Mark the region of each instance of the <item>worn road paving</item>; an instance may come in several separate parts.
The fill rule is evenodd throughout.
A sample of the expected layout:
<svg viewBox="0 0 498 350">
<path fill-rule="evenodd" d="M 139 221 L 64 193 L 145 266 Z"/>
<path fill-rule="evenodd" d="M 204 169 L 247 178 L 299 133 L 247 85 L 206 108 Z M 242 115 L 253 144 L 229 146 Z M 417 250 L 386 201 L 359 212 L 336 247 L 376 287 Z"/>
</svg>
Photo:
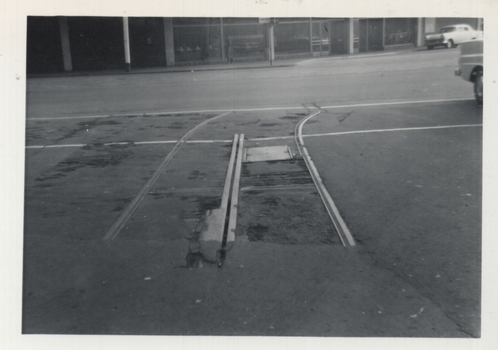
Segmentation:
<svg viewBox="0 0 498 350">
<path fill-rule="evenodd" d="M 472 98 L 472 86 L 453 75 L 458 53 L 455 49 L 348 60 L 315 60 L 292 67 L 258 70 L 35 79 L 28 81 L 27 98 L 23 297 L 23 333 L 71 334 L 266 335 L 286 336 L 471 338 L 480 337 L 482 152 L 482 111 L 470 100 L 454 100 Z M 190 254 L 206 210 L 219 206 L 232 140 L 234 134 L 244 133 L 247 147 L 289 145 L 295 157 L 290 160 L 243 164 L 236 241 L 220 269 Z M 304 124 L 304 142 L 325 184 L 357 243 L 353 249 L 342 247 L 294 146 L 295 125 L 301 118 L 320 107 L 321 114 Z M 123 212 L 183 135 L 195 126 L 232 108 L 236 111 L 205 124 L 183 144 L 114 240 L 101 240 L 119 215 Z M 163 111 L 216 110 L 221 112 L 169 114 Z M 446 102 L 408 104 L 413 100 L 453 99 Z M 81 116 L 126 113 L 122 116 L 85 118 Z"/>
<path fill-rule="evenodd" d="M 382 170 L 380 159 L 397 165 L 396 154 L 408 156 L 404 136 L 387 155 L 358 169 L 361 162 L 351 160 L 352 154 L 368 145 L 362 160 L 375 148 L 377 153 L 387 149 L 374 136 L 352 136 L 347 148 L 341 151 L 342 141 L 335 138 L 305 138 L 312 156 L 360 245 L 349 250 L 342 246 L 295 146 L 293 137 L 295 124 L 306 113 L 274 112 L 232 113 L 201 128 L 184 144 L 115 239 L 103 242 L 102 236 L 173 147 L 174 143 L 142 144 L 138 142 L 164 140 L 163 130 L 173 131 L 166 140 L 180 138 L 188 129 L 212 115 L 137 117 L 126 117 L 88 121 L 55 121 L 50 128 L 37 129 L 37 121 L 30 121 L 27 128 L 28 146 L 41 143 L 48 138 L 42 131 L 57 130 L 54 145 L 85 143 L 84 147 L 27 149 L 23 331 L 27 333 L 219 335 L 385 336 L 452 337 L 475 336 L 477 303 L 462 305 L 465 317 L 461 319 L 449 305 L 454 299 L 444 300 L 452 286 L 435 288 L 416 271 L 429 272 L 433 268 L 419 262 L 417 243 L 426 246 L 425 235 L 399 240 L 371 209 L 395 211 L 381 202 L 359 196 L 386 194 L 392 183 Z M 229 252 L 221 269 L 207 263 L 188 265 L 186 258 L 204 212 L 219 206 L 233 133 L 246 133 L 246 147 L 288 145 L 295 159 L 243 164 L 236 243 Z M 335 119 L 317 117 L 306 125 L 306 133 L 347 127 L 348 123 L 360 123 L 354 113 L 344 118 L 348 111 L 333 115 Z M 445 266 L 451 262 L 435 249 L 420 256 L 436 258 L 442 269 L 455 272 L 459 269 Z M 458 290 L 471 294 L 458 296 L 463 302 L 476 299 L 466 282 Z M 469 273 L 478 271 L 468 244 L 457 249 L 471 253 Z M 419 210 L 397 214 L 399 218 L 420 217 Z M 408 147 L 414 152 L 420 142 L 428 146 L 427 135 Z M 419 283 L 399 275 L 412 270 Z M 107 145 L 103 142 L 129 141 L 129 135 L 136 135 L 131 143 Z M 447 148 L 438 147 L 441 161 L 448 155 Z M 464 156 L 462 145 L 450 157 Z M 458 275 L 445 276 L 441 271 L 442 280 L 457 279 Z M 433 167 L 420 159 L 420 169 Z M 384 182 L 375 186 L 376 176 L 383 176 Z M 472 143 L 477 135 L 469 133 L 468 143 Z M 475 153 L 470 152 L 466 159 L 471 162 Z M 399 178 L 401 169 L 396 169 L 395 178 Z M 394 261 L 399 267 L 387 266 Z M 364 184 L 355 178 L 369 180 Z M 404 249 L 399 242 L 408 242 Z"/>
</svg>

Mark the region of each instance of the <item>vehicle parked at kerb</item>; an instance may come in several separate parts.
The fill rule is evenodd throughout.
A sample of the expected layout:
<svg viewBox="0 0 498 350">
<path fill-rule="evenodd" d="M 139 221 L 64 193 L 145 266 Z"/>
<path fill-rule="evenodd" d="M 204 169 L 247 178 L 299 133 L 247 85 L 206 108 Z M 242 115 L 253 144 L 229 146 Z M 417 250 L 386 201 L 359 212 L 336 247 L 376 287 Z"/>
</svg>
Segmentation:
<svg viewBox="0 0 498 350">
<path fill-rule="evenodd" d="M 459 67 L 455 71 L 455 75 L 462 77 L 465 80 L 473 83 L 474 87 L 474 93 L 476 101 L 479 105 L 482 105 L 483 97 L 483 40 L 481 39 L 463 42 L 460 48 L 461 51 L 458 63 L 459 63 Z"/>
<path fill-rule="evenodd" d="M 425 44 L 428 50 L 432 50 L 435 46 L 443 46 L 447 48 L 455 47 L 461 43 L 469 40 L 476 39 L 482 37 L 481 32 L 474 30 L 470 25 L 464 24 L 459 24 L 455 25 L 446 26 L 440 29 L 439 33 L 430 34 L 426 35 L 425 40 Z"/>
</svg>

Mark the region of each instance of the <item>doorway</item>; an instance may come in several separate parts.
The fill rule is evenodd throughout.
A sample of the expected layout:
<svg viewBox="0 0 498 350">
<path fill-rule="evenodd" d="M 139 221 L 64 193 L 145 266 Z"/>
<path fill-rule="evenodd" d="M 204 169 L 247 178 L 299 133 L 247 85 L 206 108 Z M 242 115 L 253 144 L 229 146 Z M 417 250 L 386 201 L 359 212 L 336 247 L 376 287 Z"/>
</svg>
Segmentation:
<svg viewBox="0 0 498 350">
<path fill-rule="evenodd" d="M 377 19 L 363 19 L 359 21 L 359 52 L 378 51 L 384 49 L 383 40 L 383 18 Z"/>
<path fill-rule="evenodd" d="M 347 37 L 347 21 L 342 20 L 340 21 L 334 21 L 330 22 L 330 54 L 343 54 L 347 53 L 347 45 L 348 43 L 346 39 Z"/>
</svg>

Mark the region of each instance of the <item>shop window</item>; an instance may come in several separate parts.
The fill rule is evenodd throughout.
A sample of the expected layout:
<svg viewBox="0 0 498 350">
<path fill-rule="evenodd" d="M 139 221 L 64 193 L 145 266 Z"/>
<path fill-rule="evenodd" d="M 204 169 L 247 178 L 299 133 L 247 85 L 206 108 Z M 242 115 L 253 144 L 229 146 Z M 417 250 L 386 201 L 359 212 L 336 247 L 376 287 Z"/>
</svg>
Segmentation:
<svg viewBox="0 0 498 350">
<path fill-rule="evenodd" d="M 309 22 L 287 22 L 281 21 L 275 28 L 274 34 L 275 36 L 275 52 L 280 54 L 287 53 L 310 53 L 309 31 L 310 33 Z"/>
<path fill-rule="evenodd" d="M 229 47 L 231 57 L 234 58 L 240 57 L 258 59 L 265 57 L 266 47 L 266 43 L 265 26 L 258 23 L 253 24 L 234 24 L 224 25 L 223 31 L 224 29 L 225 48 L 227 51 Z"/>
<path fill-rule="evenodd" d="M 131 61 L 132 67 L 147 67 L 166 66 L 165 50 L 164 30 L 162 18 L 145 18 L 129 17 L 129 24 L 130 45 L 131 55 Z"/>
<path fill-rule="evenodd" d="M 176 30 L 174 32 L 175 60 L 178 62 L 206 60 L 208 56 L 206 44 L 206 38 L 207 34 L 206 27 L 202 26 L 190 26 Z"/>
<path fill-rule="evenodd" d="M 125 67 L 124 56 L 123 31 L 123 19 L 119 17 L 68 17 L 69 36 L 71 45 L 72 62 L 74 70 L 90 70 L 113 69 L 121 69 Z"/>
<path fill-rule="evenodd" d="M 175 61 L 179 62 L 202 61 L 214 61 L 222 59 L 221 48 L 221 39 L 220 26 L 203 25 L 205 26 L 194 26 L 176 27 L 174 31 Z"/>
<path fill-rule="evenodd" d="M 385 45 L 394 45 L 412 43 L 414 42 L 416 36 L 415 33 L 415 19 L 405 18 L 389 18 L 385 20 Z"/>
</svg>

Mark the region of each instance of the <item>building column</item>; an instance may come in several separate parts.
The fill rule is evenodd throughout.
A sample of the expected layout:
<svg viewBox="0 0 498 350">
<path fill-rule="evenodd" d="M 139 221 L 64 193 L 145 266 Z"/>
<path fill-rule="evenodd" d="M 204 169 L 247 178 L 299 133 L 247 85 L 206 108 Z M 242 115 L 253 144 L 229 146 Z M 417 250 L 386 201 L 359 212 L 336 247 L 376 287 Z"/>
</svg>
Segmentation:
<svg viewBox="0 0 498 350">
<path fill-rule="evenodd" d="M 67 17 L 63 16 L 64 17 L 58 17 L 60 30 L 62 49 L 63 61 L 64 67 L 64 71 L 68 72 L 73 70 L 72 65 L 72 61 L 71 54 L 69 37 L 68 30 Z"/>
<path fill-rule="evenodd" d="M 419 47 L 424 46 L 425 42 L 424 37 L 424 19 L 422 18 L 417 18 L 417 47 Z"/>
<path fill-rule="evenodd" d="M 350 18 L 346 21 L 348 21 L 347 33 L 348 41 L 348 46 L 347 53 L 349 54 L 353 54 L 354 52 L 354 19 L 352 18 Z"/>
<path fill-rule="evenodd" d="M 125 68 L 126 72 L 132 71 L 131 70 L 131 58 L 130 47 L 129 32 L 128 17 L 123 17 L 123 27 L 124 43 L 125 63 Z"/>
<path fill-rule="evenodd" d="M 313 33 L 313 25 L 312 18 L 309 18 L 309 36 L 310 52 L 313 56 L 313 37 L 312 39 Z"/>
<path fill-rule="evenodd" d="M 175 49 L 174 45 L 173 26 L 173 22 L 171 17 L 164 17 L 163 20 L 164 32 L 165 44 L 166 66 L 171 67 L 175 67 Z"/>
<path fill-rule="evenodd" d="M 226 57 L 225 48 L 225 40 L 224 29 L 223 18 L 220 18 L 220 42 L 221 54 L 221 58 L 223 61 L 227 61 L 228 58 Z"/>
<path fill-rule="evenodd" d="M 382 27 L 382 48 L 384 51 L 385 47 L 386 25 L 386 18 L 383 18 Z"/>
<path fill-rule="evenodd" d="M 366 39 L 365 37 L 366 43 L 366 48 L 365 52 L 369 52 L 369 28 L 370 30 L 369 25 L 369 19 L 364 20 L 366 21 Z"/>
<path fill-rule="evenodd" d="M 330 29 L 328 32 L 328 37 L 329 45 L 328 54 L 329 56 L 332 55 L 332 36 L 333 28 L 332 21 L 330 21 L 326 23 Z M 337 30 L 336 27 L 334 29 Z"/>
<path fill-rule="evenodd" d="M 271 22 L 268 26 L 268 49 L 270 65 L 272 65 L 275 57 L 274 54 L 274 24 L 272 23 Z"/>
</svg>

